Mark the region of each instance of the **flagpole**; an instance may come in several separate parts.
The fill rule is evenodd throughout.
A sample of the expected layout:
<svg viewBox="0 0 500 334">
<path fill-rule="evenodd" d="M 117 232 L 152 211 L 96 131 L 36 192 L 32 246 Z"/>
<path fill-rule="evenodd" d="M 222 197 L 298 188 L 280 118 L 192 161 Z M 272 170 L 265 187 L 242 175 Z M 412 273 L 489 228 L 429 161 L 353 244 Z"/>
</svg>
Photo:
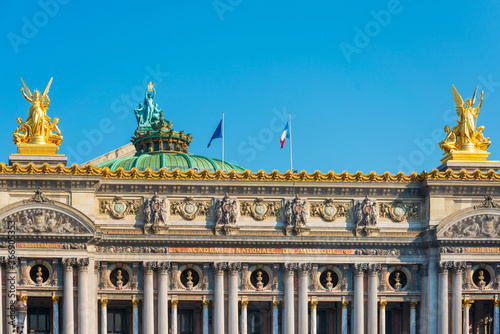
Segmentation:
<svg viewBox="0 0 500 334">
<path fill-rule="evenodd" d="M 224 171 L 224 112 L 222 112 L 222 171 Z"/>
<path fill-rule="evenodd" d="M 292 155 L 292 133 L 291 118 L 291 114 L 289 111 L 289 118 L 288 123 L 289 121 L 290 140 L 290 169 L 293 173 Z"/>
</svg>

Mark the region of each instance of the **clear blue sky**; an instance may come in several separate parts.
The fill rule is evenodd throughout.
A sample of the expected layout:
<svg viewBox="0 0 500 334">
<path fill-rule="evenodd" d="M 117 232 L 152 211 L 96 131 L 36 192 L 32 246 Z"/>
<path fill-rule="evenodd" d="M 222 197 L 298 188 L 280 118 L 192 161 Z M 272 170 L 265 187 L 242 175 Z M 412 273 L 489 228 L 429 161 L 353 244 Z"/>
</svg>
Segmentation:
<svg viewBox="0 0 500 334">
<path fill-rule="evenodd" d="M 477 125 L 485 125 L 485 135 L 492 139 L 490 159 L 500 160 L 500 1 L 473 2 L 469 1 L 294 1 L 280 2 L 237 0 L 197 1 L 43 1 L 2 1 L 1 40 L 2 53 L 0 95 L 3 120 L 0 124 L 1 161 L 8 162 L 8 155 L 16 151 L 11 134 L 16 128 L 15 116 L 27 117 L 29 104 L 21 95 L 21 75 L 32 90 L 44 88 L 52 75 L 54 79 L 50 92 L 51 104 L 47 115 L 59 118 L 64 139 L 59 153 L 68 154 L 70 163 L 82 163 L 128 143 L 136 127 L 133 109 L 142 101 L 146 83 L 153 73 L 157 91 L 156 100 L 176 129 L 193 133 L 190 153 L 220 157 L 220 139 L 207 148 L 207 143 L 225 111 L 226 159 L 254 171 L 288 170 L 289 166 L 289 149 L 279 149 L 279 136 L 285 124 L 287 111 L 292 113 L 294 169 L 309 171 L 390 172 L 431 170 L 439 165 L 442 155 L 436 143 L 444 137 L 443 127 L 456 122 L 451 84 L 455 84 L 464 99 L 471 96 L 476 85 L 485 90 L 485 98 Z"/>
</svg>

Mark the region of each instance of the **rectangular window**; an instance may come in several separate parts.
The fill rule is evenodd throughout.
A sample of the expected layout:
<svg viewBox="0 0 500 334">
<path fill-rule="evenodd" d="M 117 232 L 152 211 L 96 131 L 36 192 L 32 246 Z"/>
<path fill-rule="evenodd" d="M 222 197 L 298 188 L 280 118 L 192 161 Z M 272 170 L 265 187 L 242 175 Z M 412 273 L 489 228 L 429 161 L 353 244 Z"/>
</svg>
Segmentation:
<svg viewBox="0 0 500 334">
<path fill-rule="evenodd" d="M 28 333 L 33 334 L 51 334 L 51 310 L 48 308 L 29 308 L 28 311 Z"/>
<path fill-rule="evenodd" d="M 107 334 L 128 334 L 127 317 L 127 309 L 108 309 L 107 318 Z"/>
</svg>

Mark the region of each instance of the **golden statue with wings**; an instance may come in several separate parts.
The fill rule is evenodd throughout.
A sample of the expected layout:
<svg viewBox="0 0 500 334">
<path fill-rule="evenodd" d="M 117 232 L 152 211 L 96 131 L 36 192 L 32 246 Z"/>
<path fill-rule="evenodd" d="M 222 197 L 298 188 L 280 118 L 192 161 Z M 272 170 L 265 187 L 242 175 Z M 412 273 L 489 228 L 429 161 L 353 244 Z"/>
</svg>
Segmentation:
<svg viewBox="0 0 500 334">
<path fill-rule="evenodd" d="M 482 105 L 484 92 L 481 91 L 479 104 L 474 107 L 477 90 L 477 86 L 471 99 L 467 99 L 465 103 L 455 87 L 452 84 L 453 95 L 456 105 L 456 111 L 459 118 L 456 125 L 451 129 L 449 125 L 445 125 L 445 131 L 447 135 L 445 139 L 439 143 L 439 147 L 444 151 L 445 157 L 441 160 L 443 163 L 447 161 L 469 161 L 474 162 L 481 161 L 485 161 L 489 154 L 487 150 L 491 142 L 489 138 L 485 138 L 483 134 L 484 126 L 477 127 L 477 118 Z"/>
<path fill-rule="evenodd" d="M 55 117 L 53 123 L 46 113 L 48 109 L 50 102 L 48 94 L 52 81 L 52 77 L 41 95 L 37 89 L 32 93 L 21 77 L 24 88 L 20 88 L 25 99 L 31 103 L 28 116 L 25 123 L 20 117 L 16 118 L 19 126 L 13 134 L 14 139 L 13 141 L 18 147 L 18 153 L 23 154 L 56 154 L 59 146 L 63 138 L 57 125 L 59 120 Z"/>
</svg>

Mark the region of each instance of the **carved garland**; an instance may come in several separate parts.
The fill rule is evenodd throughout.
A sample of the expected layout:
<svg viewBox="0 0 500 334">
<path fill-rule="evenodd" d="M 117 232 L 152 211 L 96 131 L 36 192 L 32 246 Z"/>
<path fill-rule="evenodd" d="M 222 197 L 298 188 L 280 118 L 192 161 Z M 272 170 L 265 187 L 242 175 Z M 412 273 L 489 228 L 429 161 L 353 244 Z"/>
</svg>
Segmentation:
<svg viewBox="0 0 500 334">
<path fill-rule="evenodd" d="M 391 203 L 380 203 L 380 217 L 390 218 L 392 220 L 396 222 L 401 222 L 408 219 L 419 219 L 419 208 L 418 204 L 412 203 L 404 203 L 400 200 L 396 200 Z"/>
<path fill-rule="evenodd" d="M 187 197 L 182 201 L 176 201 L 171 203 L 171 214 L 175 215 L 179 215 L 188 220 L 194 220 L 198 216 L 209 216 L 209 210 L 210 204 L 207 202 L 195 202 L 192 197 Z"/>
<path fill-rule="evenodd" d="M 121 197 L 117 196 L 113 199 L 99 199 L 99 214 L 103 215 L 106 214 L 116 219 L 122 219 L 128 215 L 138 215 L 141 204 L 141 200 L 125 200 Z"/>
<path fill-rule="evenodd" d="M 241 202 L 241 214 L 246 216 L 250 216 L 257 220 L 261 221 L 265 219 L 270 216 L 275 217 L 279 217 L 279 213 L 281 208 L 280 202 L 265 202 L 262 198 L 258 198 L 251 202 Z"/>
<path fill-rule="evenodd" d="M 311 203 L 311 216 L 316 217 L 321 217 L 326 221 L 331 222 L 340 217 L 348 217 L 350 208 L 349 204 L 345 203 L 335 203 L 332 199 L 328 199 L 321 203 Z"/>
</svg>

